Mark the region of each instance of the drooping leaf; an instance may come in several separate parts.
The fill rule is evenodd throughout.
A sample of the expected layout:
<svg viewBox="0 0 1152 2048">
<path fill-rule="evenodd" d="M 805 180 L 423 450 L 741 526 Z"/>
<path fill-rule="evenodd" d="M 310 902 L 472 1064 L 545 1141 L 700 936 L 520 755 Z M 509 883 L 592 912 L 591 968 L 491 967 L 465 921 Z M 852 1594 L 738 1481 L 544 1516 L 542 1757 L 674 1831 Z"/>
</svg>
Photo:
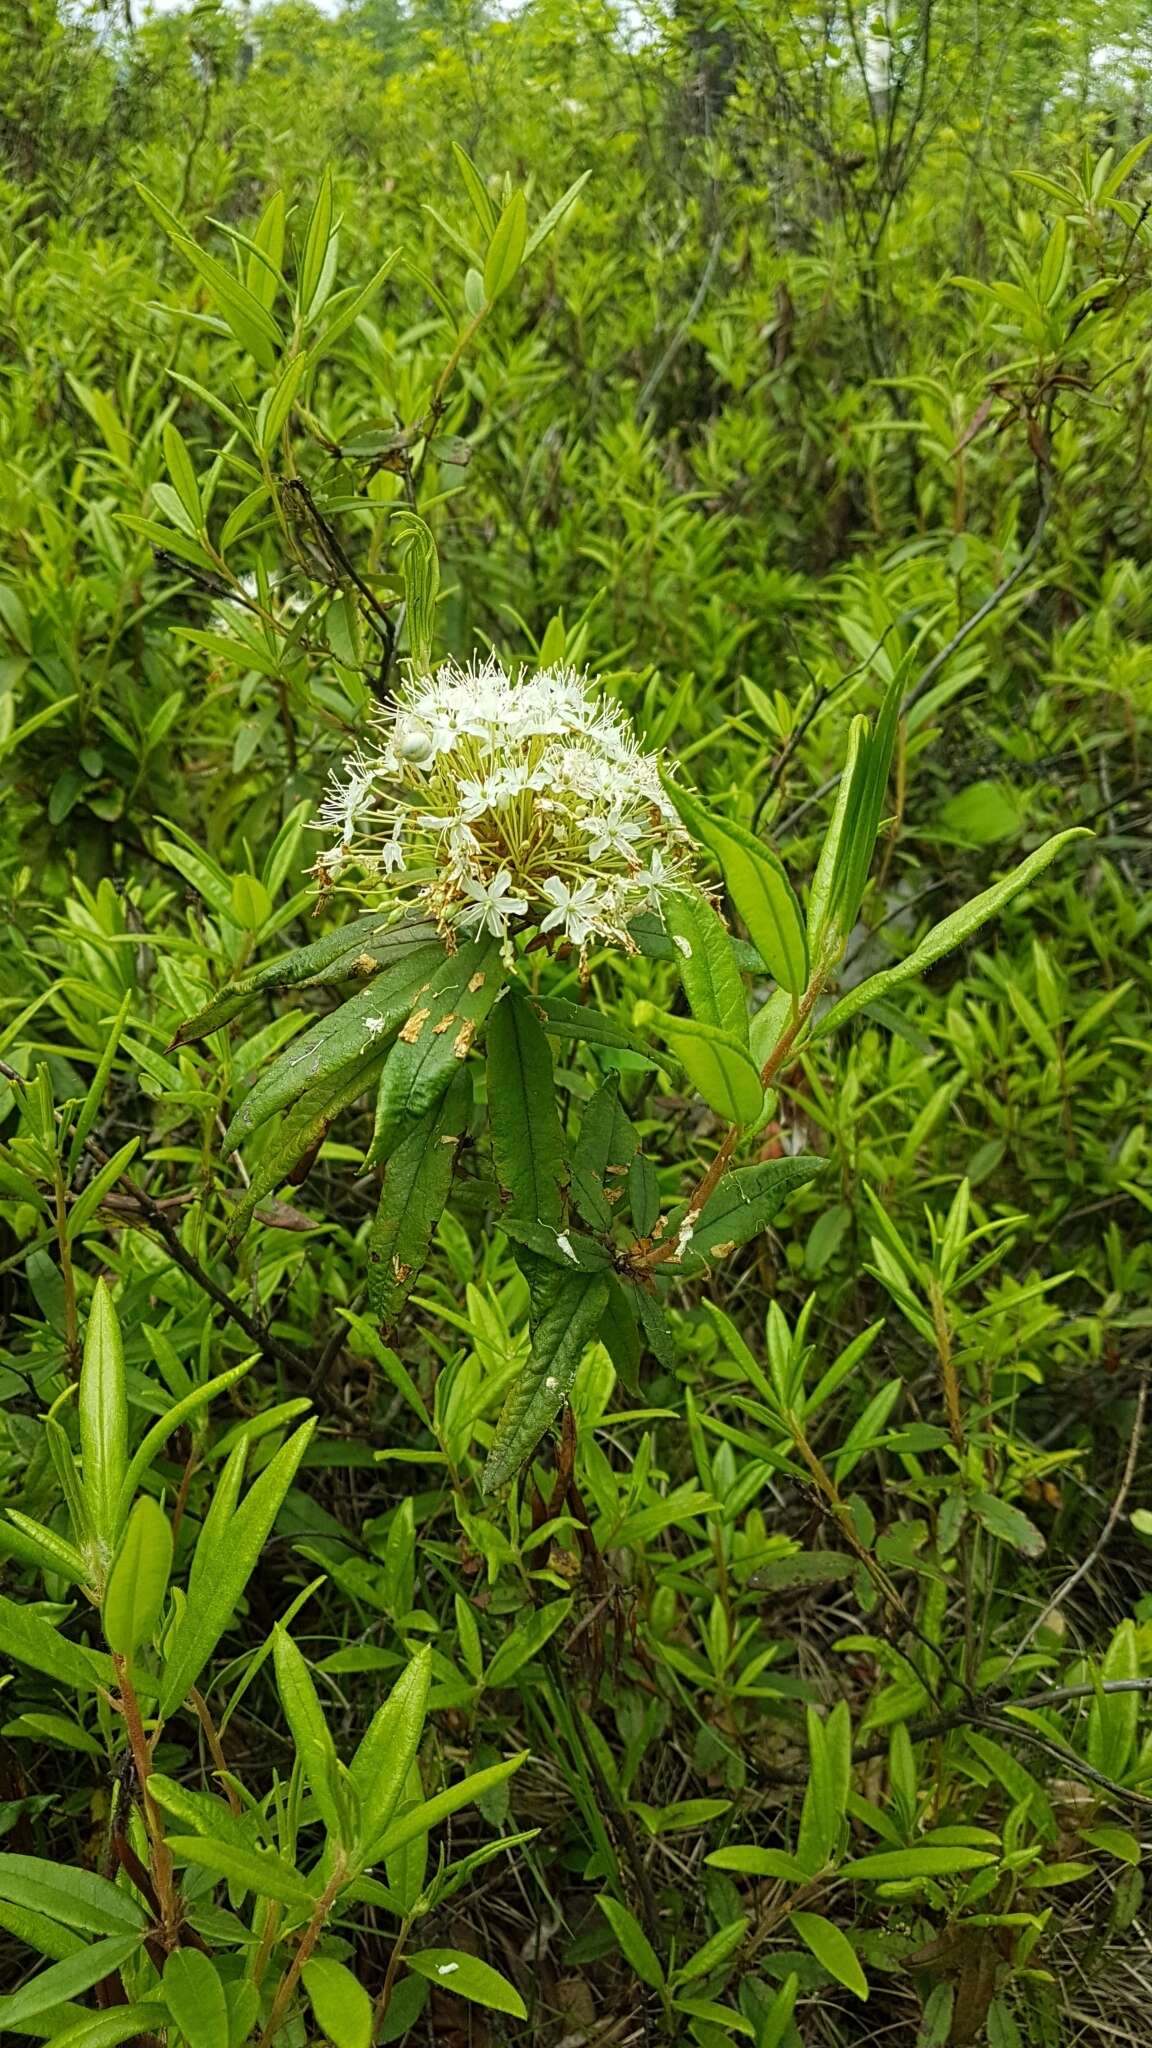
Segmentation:
<svg viewBox="0 0 1152 2048">
<path fill-rule="evenodd" d="M 597 1903 L 611 1926 L 623 1954 L 640 1980 L 654 1990 L 662 1990 L 665 1980 L 664 1971 L 641 1925 L 630 1909 L 609 1895 L 599 1895 Z"/>
<path fill-rule="evenodd" d="M 247 1229 L 258 1206 L 300 1166 L 300 1161 L 313 1158 L 338 1116 L 377 1083 L 389 1054 L 386 1047 L 376 1047 L 370 1039 L 358 1059 L 335 1075 L 306 1090 L 275 1129 L 253 1171 L 245 1192 L 232 1211 L 228 1234 L 237 1242 Z"/>
<path fill-rule="evenodd" d="M 186 1947 L 173 1952 L 165 1962 L 162 1984 L 164 1999 L 175 2022 L 189 2048 L 229 2048 L 230 2034 L 229 2010 L 224 1986 L 211 1958 L 200 1950 Z"/>
<path fill-rule="evenodd" d="M 562 1216 L 561 1183 L 565 1173 L 564 1143 L 557 1112 L 552 1058 L 544 1030 L 527 995 L 517 986 L 509 986 L 490 1017 L 487 1034 L 487 1069 L 491 1140 L 497 1175 L 510 1217 L 558 1227 Z"/>
<path fill-rule="evenodd" d="M 419 1277 L 430 1244 L 450 1192 L 461 1139 L 468 1127 L 472 1112 L 472 1080 L 466 1068 L 453 1077 L 442 1101 L 415 1121 L 393 1148 L 387 1164 L 378 1210 L 369 1236 L 368 1288 L 372 1310 L 382 1327 L 392 1324 Z"/>
<path fill-rule="evenodd" d="M 679 1257 L 681 1265 L 691 1270 L 710 1258 L 726 1256 L 729 1251 L 760 1233 L 777 1215 L 791 1194 L 824 1171 L 823 1160 L 801 1156 L 772 1160 L 736 1170 L 726 1175 L 707 1202 L 692 1228 L 691 1238 Z"/>
<path fill-rule="evenodd" d="M 459 1063 L 467 1057 L 479 1027 L 484 1023 L 504 984 L 498 941 L 486 937 L 465 944 L 443 961 L 416 996 L 407 1019 L 389 1053 L 381 1076 L 370 1162 L 383 1161 L 413 1122 L 436 1104 L 445 1093 Z"/>
<path fill-rule="evenodd" d="M 868 1983 L 851 1942 L 840 1928 L 823 1916 L 812 1912 L 796 1911 L 790 1914 L 791 1924 L 804 1943 L 828 1973 L 863 2001 L 867 2000 L 869 1993 Z"/>
<path fill-rule="evenodd" d="M 443 958 L 441 947 L 421 947 L 390 968 L 290 1043 L 257 1080 L 234 1115 L 221 1142 L 223 1150 L 230 1150 L 304 1093 L 352 1067 L 370 1051 L 384 1052 L 410 1011 L 414 997 Z"/>
<path fill-rule="evenodd" d="M 607 1302 L 607 1285 L 602 1277 L 549 1269 L 541 1291 L 542 1306 L 535 1323 L 530 1358 L 507 1395 L 482 1478 L 483 1491 L 490 1492 L 507 1481 L 529 1457 L 571 1390 L 585 1346 L 595 1337 Z"/>
<path fill-rule="evenodd" d="M 281 955 L 222 989 L 204 1008 L 179 1028 L 172 1047 L 197 1043 L 237 1015 L 257 995 L 265 991 L 331 985 L 351 979 L 368 980 L 436 941 L 435 926 L 417 919 L 392 922 L 376 914 L 359 918 L 298 950 Z"/>
<path fill-rule="evenodd" d="M 370 2048 L 373 2026 L 373 2009 L 371 2000 L 352 1972 L 341 1963 L 329 1958 L 315 1957 L 303 1967 L 302 1978 L 317 2023 L 334 2048 Z"/>
</svg>

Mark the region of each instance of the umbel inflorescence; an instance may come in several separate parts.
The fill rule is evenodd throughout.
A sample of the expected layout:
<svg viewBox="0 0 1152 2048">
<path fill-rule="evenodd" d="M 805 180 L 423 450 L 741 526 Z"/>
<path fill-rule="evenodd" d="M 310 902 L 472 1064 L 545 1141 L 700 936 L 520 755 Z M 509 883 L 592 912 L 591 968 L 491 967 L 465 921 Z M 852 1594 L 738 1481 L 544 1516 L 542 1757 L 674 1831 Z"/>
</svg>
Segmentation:
<svg viewBox="0 0 1152 2048">
<path fill-rule="evenodd" d="M 593 701 L 585 678 L 571 669 L 555 668 L 514 676 L 490 659 L 464 668 L 451 663 L 403 688 L 374 748 L 358 752 L 334 779 L 318 823 L 336 837 L 316 866 L 322 880 L 346 879 L 374 897 L 416 903 L 446 932 L 489 933 L 506 941 L 520 928 L 555 935 L 582 949 L 595 939 L 631 949 L 628 925 L 641 911 L 659 908 L 664 891 L 687 881 L 689 841 L 661 784 L 657 759 L 641 749 L 623 710 L 608 700 Z"/>
</svg>

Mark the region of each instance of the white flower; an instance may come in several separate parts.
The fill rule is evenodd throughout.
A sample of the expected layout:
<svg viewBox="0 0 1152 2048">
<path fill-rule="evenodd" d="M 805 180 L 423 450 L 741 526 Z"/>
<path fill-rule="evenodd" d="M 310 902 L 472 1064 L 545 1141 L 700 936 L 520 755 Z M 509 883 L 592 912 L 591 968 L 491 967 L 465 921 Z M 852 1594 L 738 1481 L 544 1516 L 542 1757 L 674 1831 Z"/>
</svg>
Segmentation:
<svg viewBox="0 0 1152 2048">
<path fill-rule="evenodd" d="M 458 922 L 467 926 L 475 925 L 478 932 L 487 931 L 498 937 L 505 936 L 510 918 L 525 915 L 528 909 L 527 900 L 512 893 L 512 878 L 507 869 L 503 869 L 488 883 L 467 876 L 462 879 L 461 889 L 468 902 L 458 915 Z"/>
<path fill-rule="evenodd" d="M 494 659 L 462 668 L 451 663 L 404 686 L 374 748 L 353 757 L 325 800 L 319 821 L 338 843 L 318 865 L 370 899 L 414 902 L 447 933 L 454 928 L 494 934 L 510 948 L 512 926 L 561 936 L 584 951 L 596 940 L 632 949 L 630 925 L 641 912 L 659 907 L 664 891 L 690 881 L 690 843 L 662 787 L 658 760 L 642 751 L 619 704 L 592 696 L 586 678 L 563 667 L 512 676 Z"/>
<path fill-rule="evenodd" d="M 540 931 L 547 931 L 562 926 L 566 936 L 575 944 L 582 946 L 596 926 L 597 881 L 593 878 L 584 879 L 574 890 L 558 876 L 544 878 L 539 891 L 553 906 L 540 921 Z"/>
</svg>

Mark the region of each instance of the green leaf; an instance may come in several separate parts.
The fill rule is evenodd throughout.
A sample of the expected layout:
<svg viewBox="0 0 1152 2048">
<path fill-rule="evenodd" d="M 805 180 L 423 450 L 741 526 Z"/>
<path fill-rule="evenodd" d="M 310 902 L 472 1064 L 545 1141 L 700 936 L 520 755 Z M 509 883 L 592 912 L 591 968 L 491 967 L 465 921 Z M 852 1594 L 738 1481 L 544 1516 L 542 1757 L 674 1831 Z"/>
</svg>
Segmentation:
<svg viewBox="0 0 1152 2048">
<path fill-rule="evenodd" d="M 145 1494 L 136 1503 L 110 1574 L 101 1607 L 101 1621 L 109 1648 L 127 1658 L 152 1638 L 164 1602 L 172 1563 L 172 1536 L 169 1520 L 155 1500 Z"/>
<path fill-rule="evenodd" d="M 934 927 L 906 959 L 857 985 L 816 1022 L 812 1032 L 813 1041 L 829 1035 L 877 999 L 885 997 L 894 988 L 920 975 L 976 932 L 1046 868 L 1069 842 L 1091 835 L 1082 828 L 1072 828 L 1054 836 L 1025 859 L 1011 873 Z"/>
<path fill-rule="evenodd" d="M 662 1990 L 665 1982 L 664 1971 L 638 1920 L 626 1906 L 608 1895 L 598 1895 L 597 1903 L 611 1926 L 621 1951 L 639 1979 L 653 1990 Z"/>
<path fill-rule="evenodd" d="M 743 1044 L 748 1040 L 748 1006 L 744 986 L 732 955 L 730 939 L 714 909 L 699 892 L 676 889 L 665 893 L 662 903 L 665 925 L 676 949 L 678 971 L 693 1014 L 702 1023 L 720 1029 Z"/>
<path fill-rule="evenodd" d="M 117 1508 L 118 1521 L 122 1524 L 144 1477 L 172 1434 L 218 1394 L 228 1389 L 251 1370 L 254 1360 L 248 1360 L 227 1370 L 194 1388 L 165 1411 L 146 1433 L 127 1468 Z"/>
<path fill-rule="evenodd" d="M 94 1289 L 85 1340 L 79 1387 L 81 1477 L 90 1525 L 103 1568 L 110 1563 L 117 1539 L 120 1492 L 126 1466 L 127 1414 L 123 1352 L 118 1321 L 107 1287 L 101 1278 Z"/>
<path fill-rule="evenodd" d="M 485 259 L 483 278 L 485 299 L 491 305 L 513 280 L 523 259 L 527 237 L 527 210 L 523 190 L 516 190 L 502 213 L 491 238 Z"/>
<path fill-rule="evenodd" d="M 432 664 L 435 635 L 435 613 L 440 574 L 436 543 L 430 527 L 413 512 L 405 511 L 394 515 L 393 526 L 400 546 L 410 660 L 417 675 L 427 672 Z"/>
<path fill-rule="evenodd" d="M 573 1201 L 580 1214 L 591 1227 L 606 1232 L 611 1229 L 615 1210 L 626 1187 L 628 1171 L 637 1150 L 637 1137 L 619 1099 L 619 1076 L 610 1075 L 585 1107 L 572 1160 L 571 1187 Z"/>
<path fill-rule="evenodd" d="M 116 1683 L 115 1667 L 109 1657 L 71 1642 L 50 1621 L 0 1594 L 0 1651 L 17 1662 L 26 1665 L 67 1686 L 86 1691 L 115 1688 Z"/>
<path fill-rule="evenodd" d="M 198 1042 L 228 1022 L 258 995 L 267 991 L 325 986 L 351 979 L 368 980 L 437 940 L 436 929 L 429 923 L 414 919 L 391 923 L 377 913 L 355 920 L 300 949 L 279 956 L 220 990 L 210 1002 L 180 1027 L 169 1049 Z"/>
<path fill-rule="evenodd" d="M 0 2025 L 21 2032 L 29 2031 L 26 2023 L 38 2015 L 75 1997 L 118 1969 L 139 1947 L 143 1937 L 141 1932 L 101 1940 L 54 1964 L 9 1996 L 0 1996 Z"/>
<path fill-rule="evenodd" d="M 317 2024 L 335 2048 L 370 2048 L 373 2025 L 372 2001 L 351 1971 L 339 1962 L 325 1958 L 314 1958 L 303 1967 L 302 1978 Z"/>
<path fill-rule="evenodd" d="M 895 1850 L 877 1851 L 841 1864 L 839 1873 L 842 1877 L 868 1881 L 912 1880 L 921 1878 L 958 1874 L 985 1867 L 996 1861 L 995 1856 L 986 1851 L 969 1847 L 926 1846 Z"/>
<path fill-rule="evenodd" d="M 339 1768 L 334 1742 L 305 1660 L 297 1645 L 282 1627 L 275 1628 L 273 1653 L 278 1689 L 301 1768 L 329 1834 L 334 1841 L 341 1842 L 347 1829 L 339 1789 Z"/>
<path fill-rule="evenodd" d="M 690 1268 L 712 1257 L 720 1257 L 759 1234 L 776 1216 L 794 1191 L 824 1172 L 825 1161 L 801 1156 L 768 1161 L 731 1172 L 723 1178 L 692 1227 L 691 1237 L 680 1256 L 680 1264 Z"/>
<path fill-rule="evenodd" d="M 321 308 L 320 286 L 328 265 L 329 250 L 333 235 L 333 201 L 331 173 L 326 167 L 322 175 L 309 219 L 297 274 L 297 309 L 299 317 L 305 320 L 315 316 Z"/>
<path fill-rule="evenodd" d="M 82 1937 L 42 1914 L 12 1903 L 0 1895 L 0 1929 L 11 1935 L 24 1946 L 31 1948 L 39 1955 L 61 1960 L 75 1954 L 86 1945 Z"/>
<path fill-rule="evenodd" d="M 102 2013 L 95 2013 L 74 2025 L 52 2035 L 52 2048 L 119 2048 L 121 2044 L 142 2036 L 146 2037 L 165 2026 L 167 2019 L 166 2007 L 156 2003 L 134 2003 Z"/>
<path fill-rule="evenodd" d="M 81 1932 L 112 1936 L 136 1935 L 147 1926 L 147 1916 L 134 1895 L 94 1873 L 53 1860 L 7 1853 L 0 1855 L 0 1897 Z"/>
<path fill-rule="evenodd" d="M 689 1021 L 658 1010 L 645 1000 L 635 1006 L 634 1021 L 638 1027 L 654 1026 L 683 1066 L 694 1086 L 713 1110 L 728 1121 L 743 1126 L 755 1123 L 760 1115 L 764 1100 L 759 1071 L 746 1046 L 728 1033 L 695 1020 Z"/>
<path fill-rule="evenodd" d="M 154 1771 L 149 1776 L 149 1796 L 170 1815 L 198 1834 L 227 1841 L 243 1849 L 253 1846 L 253 1820 L 250 1815 L 243 1818 L 234 1815 L 224 1800 L 215 1795 L 183 1786 L 160 1772 Z"/>
<path fill-rule="evenodd" d="M 489 1102 L 494 1108 L 490 1123 L 492 1148 L 497 1177 L 511 1216 L 559 1228 L 563 1213 L 560 1188 L 565 1172 L 564 1144 L 557 1112 L 552 1058 L 545 1033 L 525 992 L 510 984 L 491 1015 L 487 1032 L 487 1077 Z"/>
<path fill-rule="evenodd" d="M 574 205 L 592 173 L 589 168 L 582 173 L 543 217 L 529 235 L 524 254 L 529 257 L 548 238 Z"/>
<path fill-rule="evenodd" d="M 763 1848 L 752 1845 L 735 1844 L 711 1853 L 704 1859 L 708 1865 L 725 1871 L 757 1877 L 780 1878 L 790 1882 L 802 1883 L 808 1875 L 806 1868 L 796 1857 L 782 1850 Z"/>
<path fill-rule="evenodd" d="M 161 1713 L 166 1719 L 183 1700 L 199 1677 L 233 1615 L 316 1427 L 311 1421 L 302 1425 L 275 1455 L 212 1545 L 211 1565 L 205 1557 L 198 1580 L 190 1586 L 187 1604 L 169 1646 L 161 1699 Z"/>
<path fill-rule="evenodd" d="M 527 2008 L 513 1985 L 491 1966 L 464 1952 L 450 1949 L 430 1949 L 407 1954 L 405 1960 L 409 1968 L 444 1990 L 491 2010 L 508 2014 L 519 2020 L 527 2020 Z"/>
<path fill-rule="evenodd" d="M 227 1152 L 309 1090 L 358 1066 L 377 1052 L 383 1055 L 413 1006 L 414 1001 L 445 956 L 439 946 L 423 947 L 386 971 L 297 1038 L 262 1073 L 236 1111 L 222 1139 L 222 1149 Z"/>
<path fill-rule="evenodd" d="M 809 971 L 808 949 L 802 910 L 779 858 L 743 826 L 714 816 L 693 796 L 668 779 L 664 786 L 690 834 L 711 852 L 721 868 L 727 892 L 763 962 L 779 986 L 798 996 L 807 986 Z"/>
<path fill-rule="evenodd" d="M 434 1233 L 450 1193 L 461 1138 L 467 1130 L 472 1116 L 472 1080 L 467 1068 L 454 1076 L 441 1103 L 419 1118 L 391 1152 L 384 1177 L 378 1209 L 369 1237 L 368 1291 L 372 1311 L 383 1329 L 393 1322 L 418 1279 Z"/>
<path fill-rule="evenodd" d="M 870 1993 L 867 1981 L 851 1943 L 841 1930 L 823 1916 L 809 1912 L 794 1911 L 788 1916 L 797 1934 L 827 1972 L 864 2002 Z"/>
<path fill-rule="evenodd" d="M 470 158 L 459 144 L 453 140 L 451 145 L 456 164 L 469 195 L 476 218 L 485 236 L 490 239 L 495 226 L 495 215 L 483 179 Z"/>
<path fill-rule="evenodd" d="M 418 1752 L 425 1721 L 430 1680 L 431 1651 L 425 1648 L 415 1656 L 400 1676 L 389 1697 L 375 1715 L 349 1766 L 349 1777 L 361 1805 L 356 1851 L 365 1852 L 386 1832 L 402 1796 L 410 1767 Z"/>
<path fill-rule="evenodd" d="M 381 1077 L 370 1163 L 387 1158 L 408 1127 L 441 1099 L 503 987 L 499 941 L 486 937 L 461 945 L 455 954 L 447 956 L 416 995 L 407 1021 L 387 1057 Z"/>
<path fill-rule="evenodd" d="M 505 1400 L 483 1474 L 482 1489 L 487 1493 L 504 1484 L 530 1456 L 546 1429 L 570 1393 L 585 1347 L 595 1338 L 608 1298 L 608 1287 L 601 1277 L 549 1269 L 541 1284 L 541 1308 L 534 1329 L 531 1355 Z"/>
<path fill-rule="evenodd" d="M 1095 1769 L 1114 1779 L 1122 1778 L 1132 1758 L 1139 1732 L 1140 1696 L 1137 1690 L 1125 1693 L 1099 1693 L 1090 1708 L 1087 1738 L 1087 1759 Z M 1103 1681 L 1129 1681 L 1140 1677 L 1140 1648 L 1135 1624 L 1127 1619 L 1116 1628 L 1099 1672 Z"/>
<path fill-rule="evenodd" d="M 1041 1556 L 1045 1549 L 1045 1540 L 1041 1532 L 1022 1511 L 996 1496 L 981 1492 L 971 1495 L 969 1503 L 973 1512 L 982 1525 L 998 1540 L 1009 1544 L 1023 1555 L 1033 1558 Z"/>
<path fill-rule="evenodd" d="M 237 1887 L 291 1906 L 313 1907 L 318 1894 L 287 1861 L 272 1851 L 241 1847 L 234 1842 L 206 1837 L 177 1835 L 166 1839 L 176 1862 L 203 1869 Z"/>
<path fill-rule="evenodd" d="M 516 1772 L 526 1760 L 527 1751 L 512 1758 L 464 1777 L 438 1794 L 398 1814 L 372 1846 L 366 1860 L 373 1863 L 386 1859 L 422 1836 L 462 1807 L 479 1802 Z"/>
<path fill-rule="evenodd" d="M 17 1510 L 7 1509 L 8 1522 L 0 1522 L 0 1554 L 12 1556 L 43 1571 L 55 1572 L 71 1583 L 81 1583 L 87 1578 L 87 1566 L 80 1552 L 54 1531 L 34 1521 Z"/>
<path fill-rule="evenodd" d="M 186 444 L 173 422 L 168 421 L 163 428 L 162 439 L 165 461 L 178 498 L 189 519 L 192 533 L 199 531 L 203 525 L 203 515 L 197 478 Z"/>
<path fill-rule="evenodd" d="M 230 2036 L 229 2010 L 223 1984 L 210 1957 L 201 1951 L 191 1948 L 181 1948 L 168 1957 L 163 1970 L 163 1996 L 173 2019 L 189 2048 L 229 2048 Z"/>
<path fill-rule="evenodd" d="M 500 1645 L 484 1675 L 484 1689 L 496 1689 L 506 1685 L 546 1644 L 564 1622 L 571 1609 L 570 1599 L 558 1599 L 535 1610 L 518 1623 Z"/>
<path fill-rule="evenodd" d="M 766 2014 L 761 2018 L 757 2038 L 757 2048 L 780 2048 L 790 2030 L 799 1988 L 799 1976 L 793 1972 L 784 1981 L 780 1989 L 774 1996 Z"/>
</svg>

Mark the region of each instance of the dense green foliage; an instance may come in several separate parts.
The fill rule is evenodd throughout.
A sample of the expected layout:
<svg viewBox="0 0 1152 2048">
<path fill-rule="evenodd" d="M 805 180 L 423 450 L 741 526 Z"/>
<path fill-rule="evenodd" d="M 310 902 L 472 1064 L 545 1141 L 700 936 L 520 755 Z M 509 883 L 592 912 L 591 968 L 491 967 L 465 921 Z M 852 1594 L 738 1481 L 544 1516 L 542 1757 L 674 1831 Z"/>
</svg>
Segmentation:
<svg viewBox="0 0 1152 2048">
<path fill-rule="evenodd" d="M 1152 523 L 1145 486 L 1152 261 L 1145 53 L 1129 7 L 785 6 L 361 1 L 329 17 L 296 0 L 244 17 L 213 5 L 147 20 L 20 0 L 0 21 L 0 789 L 0 1658 L 0 2032 L 82 2048 L 412 2043 L 850 2043 L 1047 2048 L 1147 2038 L 1142 1827 L 1152 1801 L 1152 1604 L 1143 1590 L 1152 1498 L 1142 1438 L 1151 1328 L 1148 1166 Z M 443 952 L 432 926 L 399 929 L 312 876 L 323 787 L 409 671 L 491 650 L 511 669 L 578 665 L 677 769 L 678 808 L 733 935 L 691 894 L 620 949 Z"/>
</svg>

